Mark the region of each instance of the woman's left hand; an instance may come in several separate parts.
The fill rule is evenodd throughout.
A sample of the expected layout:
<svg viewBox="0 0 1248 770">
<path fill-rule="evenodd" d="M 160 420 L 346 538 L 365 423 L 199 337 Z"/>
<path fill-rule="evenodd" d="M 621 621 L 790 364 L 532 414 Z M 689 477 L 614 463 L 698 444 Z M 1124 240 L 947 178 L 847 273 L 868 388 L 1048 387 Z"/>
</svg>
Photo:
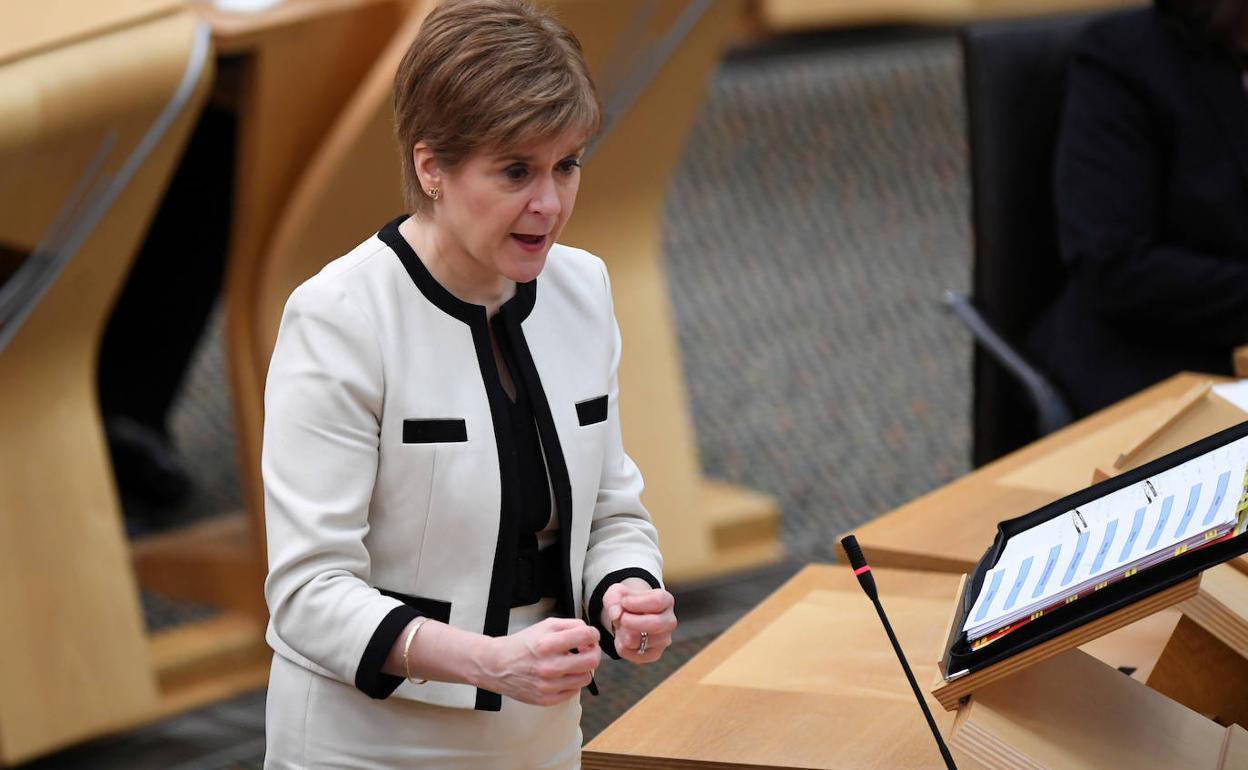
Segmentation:
<svg viewBox="0 0 1248 770">
<path fill-rule="evenodd" d="M 629 578 L 610 586 L 603 595 L 602 626 L 612 629 L 615 640 L 615 648 L 621 658 L 636 663 L 649 663 L 658 660 L 672 642 L 672 634 L 678 624 L 674 611 L 674 597 L 664 589 L 653 589 L 644 581 L 638 578 Z M 643 632 L 647 635 L 644 651 L 640 651 Z"/>
</svg>

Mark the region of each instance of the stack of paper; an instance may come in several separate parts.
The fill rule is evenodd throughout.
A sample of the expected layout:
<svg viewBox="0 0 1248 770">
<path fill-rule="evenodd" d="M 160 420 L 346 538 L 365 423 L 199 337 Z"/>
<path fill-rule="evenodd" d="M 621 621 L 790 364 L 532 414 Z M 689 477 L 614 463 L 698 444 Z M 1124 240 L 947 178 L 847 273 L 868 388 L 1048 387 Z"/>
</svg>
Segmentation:
<svg viewBox="0 0 1248 770">
<path fill-rule="evenodd" d="M 981 640 L 1020 621 L 1030 620 L 1093 591 L 1204 544 L 1239 531 L 1241 501 L 1248 487 L 1248 438 L 1243 438 L 1047 521 L 1010 539 L 996 565 L 989 570 L 963 628 L 971 640 Z"/>
</svg>

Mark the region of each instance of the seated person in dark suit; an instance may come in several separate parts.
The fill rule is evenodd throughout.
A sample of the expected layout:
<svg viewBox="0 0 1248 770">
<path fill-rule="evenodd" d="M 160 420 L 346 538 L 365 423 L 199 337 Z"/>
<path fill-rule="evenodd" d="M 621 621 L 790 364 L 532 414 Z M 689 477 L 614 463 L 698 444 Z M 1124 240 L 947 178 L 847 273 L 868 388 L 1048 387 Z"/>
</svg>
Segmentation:
<svg viewBox="0 0 1248 770">
<path fill-rule="evenodd" d="M 1231 375 L 1233 349 L 1248 342 L 1248 74 L 1248 0 L 1158 0 L 1154 7 L 1110 15 L 1091 24 L 1075 47 L 1057 154 L 1055 185 L 1059 240 L 1069 281 L 1028 340 L 1029 353 L 1054 377 L 1078 417 L 1101 408 L 1184 369 Z"/>
</svg>

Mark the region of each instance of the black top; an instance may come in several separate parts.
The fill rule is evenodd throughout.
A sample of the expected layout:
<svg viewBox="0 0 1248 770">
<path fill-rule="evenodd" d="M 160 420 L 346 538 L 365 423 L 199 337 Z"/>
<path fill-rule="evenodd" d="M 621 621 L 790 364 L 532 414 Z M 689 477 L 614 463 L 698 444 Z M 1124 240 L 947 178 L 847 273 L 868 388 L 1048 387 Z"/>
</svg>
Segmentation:
<svg viewBox="0 0 1248 770">
<path fill-rule="evenodd" d="M 557 596 L 557 562 L 551 563 L 556 549 L 548 547 L 544 553 L 539 553 L 537 534 L 546 528 L 551 518 L 552 508 L 548 475 L 530 394 L 517 373 L 514 350 L 505 323 L 493 322 L 491 327 L 515 388 L 515 399 L 507 399 L 507 411 L 513 438 L 510 450 L 517 470 L 518 522 L 516 562 L 516 575 L 511 602 L 512 608 L 536 603 L 543 596 Z"/>
<path fill-rule="evenodd" d="M 1113 14 L 1091 24 L 1075 47 L 1057 154 L 1055 185 L 1058 233 L 1069 282 L 1028 341 L 1031 353 L 1070 398 L 1078 416 L 1096 410 L 1181 370 L 1230 374 L 1232 348 L 1248 342 L 1248 103 L 1241 61 L 1159 11 L 1145 9 Z"/>
</svg>

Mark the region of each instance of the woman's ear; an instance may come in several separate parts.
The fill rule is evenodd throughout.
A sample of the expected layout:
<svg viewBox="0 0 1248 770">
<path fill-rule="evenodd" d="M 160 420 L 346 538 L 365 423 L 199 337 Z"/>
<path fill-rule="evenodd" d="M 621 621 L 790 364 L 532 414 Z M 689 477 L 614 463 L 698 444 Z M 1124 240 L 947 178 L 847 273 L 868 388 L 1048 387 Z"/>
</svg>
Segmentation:
<svg viewBox="0 0 1248 770">
<path fill-rule="evenodd" d="M 432 149 L 425 142 L 421 141 L 412 146 L 412 160 L 415 172 L 424 191 L 433 188 L 440 188 L 442 184 L 442 173 Z"/>
</svg>

